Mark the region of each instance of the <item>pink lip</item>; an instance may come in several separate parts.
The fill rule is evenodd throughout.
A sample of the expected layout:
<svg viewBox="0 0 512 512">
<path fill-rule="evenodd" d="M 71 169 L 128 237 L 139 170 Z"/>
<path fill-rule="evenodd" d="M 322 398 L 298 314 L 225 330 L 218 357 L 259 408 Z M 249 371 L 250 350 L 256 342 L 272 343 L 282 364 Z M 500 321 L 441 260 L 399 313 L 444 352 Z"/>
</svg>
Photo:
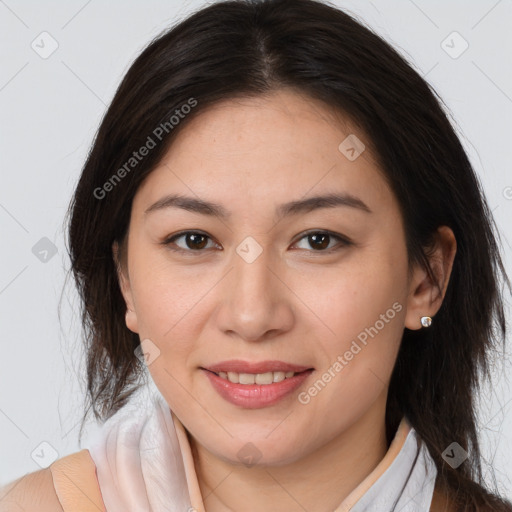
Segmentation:
<svg viewBox="0 0 512 512">
<path fill-rule="evenodd" d="M 259 363 L 249 363 L 242 361 L 227 361 L 201 369 L 208 378 L 214 389 L 226 400 L 234 405 L 249 409 L 256 409 L 274 405 L 297 389 L 312 372 L 312 368 L 285 363 L 278 361 L 267 361 Z M 272 371 L 291 371 L 298 372 L 297 375 L 279 382 L 266 385 L 253 384 L 253 385 L 236 384 L 220 377 L 215 372 L 232 371 L 238 373 L 264 373 Z"/>
<path fill-rule="evenodd" d="M 256 362 L 248 362 L 241 360 L 230 360 L 203 367 L 205 369 L 215 373 L 224 372 L 247 373 L 265 373 L 269 372 L 282 371 L 286 372 L 290 371 L 297 372 L 302 372 L 312 368 L 305 366 L 297 365 L 275 360 Z"/>
</svg>

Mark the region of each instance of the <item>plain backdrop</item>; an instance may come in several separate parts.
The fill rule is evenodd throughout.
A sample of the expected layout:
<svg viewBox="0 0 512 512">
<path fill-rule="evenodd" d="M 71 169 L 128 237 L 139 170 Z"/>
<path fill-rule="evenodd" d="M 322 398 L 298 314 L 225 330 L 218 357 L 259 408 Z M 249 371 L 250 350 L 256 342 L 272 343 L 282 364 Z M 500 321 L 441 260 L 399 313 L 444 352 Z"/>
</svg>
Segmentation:
<svg viewBox="0 0 512 512">
<path fill-rule="evenodd" d="M 64 286 L 69 263 L 64 243 L 64 215 L 95 132 L 121 78 L 143 47 L 156 35 L 206 2 L 198 1 L 153 0 L 145 1 L 37 1 L 0 0 L 0 229 L 0 319 L 2 356 L 0 360 L 0 485 L 39 468 L 37 454 L 61 457 L 79 449 L 78 430 L 84 403 L 83 357 L 77 297 L 71 281 Z M 512 2 L 508 0 L 439 0 L 337 1 L 332 2 L 358 17 L 392 44 L 441 95 L 481 180 L 502 235 L 503 249 L 508 272 L 512 267 L 512 171 L 512 98 L 511 50 Z M 488 483 L 495 483 L 506 496 L 512 497 L 512 393 L 510 389 L 510 347 L 504 357 L 496 359 L 493 382 L 482 391 L 479 421 Z M 494 467 L 496 482 L 491 479 L 488 467 Z"/>
</svg>

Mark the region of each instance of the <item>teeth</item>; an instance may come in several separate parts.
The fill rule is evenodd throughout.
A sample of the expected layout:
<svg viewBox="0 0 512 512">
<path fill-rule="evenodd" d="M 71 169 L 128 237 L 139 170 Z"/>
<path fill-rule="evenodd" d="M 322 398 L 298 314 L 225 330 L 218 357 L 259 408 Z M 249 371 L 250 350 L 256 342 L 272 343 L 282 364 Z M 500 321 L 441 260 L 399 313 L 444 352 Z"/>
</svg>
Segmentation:
<svg viewBox="0 0 512 512">
<path fill-rule="evenodd" d="M 278 372 L 273 372 L 273 382 L 280 382 L 286 378 L 286 373 L 281 371 L 276 371 Z"/>
<path fill-rule="evenodd" d="M 227 375 L 228 380 L 233 383 L 239 383 L 239 374 L 232 372 L 228 372 Z"/>
<path fill-rule="evenodd" d="M 241 373 L 239 375 L 239 383 L 242 384 L 254 384 L 255 382 L 255 377 L 257 377 L 253 374 Z"/>
<path fill-rule="evenodd" d="M 279 371 L 274 372 L 269 372 L 257 374 L 226 372 L 219 372 L 218 375 L 222 378 L 228 380 L 233 383 L 266 385 L 283 381 L 283 380 L 294 376 L 295 372 L 291 371 L 287 372 Z"/>
<path fill-rule="evenodd" d="M 256 374 L 254 380 L 255 384 L 269 384 L 273 383 L 273 372 L 269 372 L 261 374 Z"/>
</svg>

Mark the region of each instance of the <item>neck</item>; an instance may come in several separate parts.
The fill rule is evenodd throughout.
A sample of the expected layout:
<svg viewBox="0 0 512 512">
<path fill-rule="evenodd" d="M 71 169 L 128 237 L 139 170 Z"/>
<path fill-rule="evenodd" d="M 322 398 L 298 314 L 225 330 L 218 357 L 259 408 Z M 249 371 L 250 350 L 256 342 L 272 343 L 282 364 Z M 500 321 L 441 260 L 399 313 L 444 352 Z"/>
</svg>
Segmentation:
<svg viewBox="0 0 512 512">
<path fill-rule="evenodd" d="M 388 448 L 386 440 L 385 419 L 385 407 L 371 410 L 339 435 L 316 451 L 293 463 L 282 466 L 259 466 L 247 467 L 229 463 L 213 455 L 191 438 L 190 441 L 198 480 L 206 512 L 280 510 L 294 511 L 314 510 L 320 512 L 332 511 L 338 507 L 354 488 L 366 478 L 382 459 Z"/>
</svg>

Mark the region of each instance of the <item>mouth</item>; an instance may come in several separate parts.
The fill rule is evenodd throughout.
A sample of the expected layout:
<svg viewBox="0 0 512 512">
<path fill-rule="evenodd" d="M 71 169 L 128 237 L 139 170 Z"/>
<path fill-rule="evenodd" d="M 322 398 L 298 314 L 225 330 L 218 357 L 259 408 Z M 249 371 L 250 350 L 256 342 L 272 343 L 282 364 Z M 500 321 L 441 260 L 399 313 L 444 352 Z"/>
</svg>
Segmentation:
<svg viewBox="0 0 512 512">
<path fill-rule="evenodd" d="M 214 373 L 219 377 L 235 384 L 250 385 L 254 384 L 263 385 L 268 385 L 281 382 L 305 371 L 314 370 L 314 368 L 301 365 L 297 365 L 276 360 L 259 362 L 250 362 L 239 360 L 224 361 L 201 369 Z"/>
<path fill-rule="evenodd" d="M 232 360 L 205 367 L 200 367 L 214 388 L 222 398 L 235 405 L 245 408 L 254 409 L 274 405 L 297 389 L 314 370 L 314 368 L 296 365 L 279 361 L 267 361 L 259 363 L 251 363 L 238 360 Z"/>
</svg>

